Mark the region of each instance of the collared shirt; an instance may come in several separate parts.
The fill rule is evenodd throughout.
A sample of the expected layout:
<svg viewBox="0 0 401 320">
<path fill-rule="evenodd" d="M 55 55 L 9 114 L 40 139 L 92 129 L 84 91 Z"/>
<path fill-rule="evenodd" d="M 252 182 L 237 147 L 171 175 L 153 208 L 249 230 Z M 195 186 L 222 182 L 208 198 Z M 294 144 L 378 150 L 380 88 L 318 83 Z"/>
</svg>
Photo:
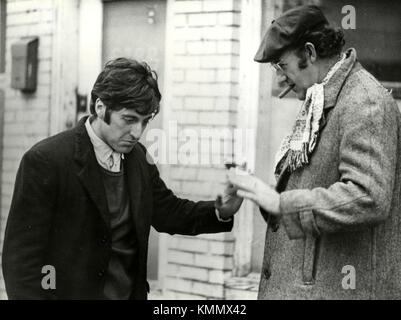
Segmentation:
<svg viewBox="0 0 401 320">
<path fill-rule="evenodd" d="M 100 166 L 109 171 L 114 172 L 119 172 L 120 170 L 121 159 L 124 158 L 122 154 L 114 151 L 112 148 L 96 135 L 91 125 L 90 116 L 85 123 L 85 126 L 89 136 L 91 142 L 94 148 L 96 158 Z"/>
</svg>

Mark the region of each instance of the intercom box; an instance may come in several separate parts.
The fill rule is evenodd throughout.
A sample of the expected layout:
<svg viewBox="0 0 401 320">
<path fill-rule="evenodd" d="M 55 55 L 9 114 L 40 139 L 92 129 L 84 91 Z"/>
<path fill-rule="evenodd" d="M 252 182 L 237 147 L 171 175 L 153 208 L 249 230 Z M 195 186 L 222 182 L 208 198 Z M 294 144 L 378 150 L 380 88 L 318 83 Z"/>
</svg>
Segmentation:
<svg viewBox="0 0 401 320">
<path fill-rule="evenodd" d="M 38 57 L 39 37 L 27 37 L 21 39 L 13 44 L 12 43 L 11 50 L 12 59 L 11 74 L 11 87 L 26 92 L 35 92 L 37 85 Z"/>
</svg>

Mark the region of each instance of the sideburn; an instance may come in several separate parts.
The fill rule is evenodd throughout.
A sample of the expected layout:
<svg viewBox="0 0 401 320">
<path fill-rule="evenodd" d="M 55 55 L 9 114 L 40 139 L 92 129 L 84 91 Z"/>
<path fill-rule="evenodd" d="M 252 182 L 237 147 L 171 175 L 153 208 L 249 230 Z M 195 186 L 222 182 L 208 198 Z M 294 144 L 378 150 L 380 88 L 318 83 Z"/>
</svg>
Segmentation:
<svg viewBox="0 0 401 320">
<path fill-rule="evenodd" d="M 108 125 L 110 125 L 111 119 L 111 114 L 112 110 L 111 112 L 110 108 L 106 107 L 105 115 L 104 118 L 104 122 Z"/>
<path fill-rule="evenodd" d="M 307 63 L 307 59 L 306 54 L 304 50 L 301 50 L 297 52 L 297 56 L 301 59 L 298 61 L 298 65 L 299 69 L 303 70 L 303 69 L 307 68 L 308 64 Z"/>
</svg>

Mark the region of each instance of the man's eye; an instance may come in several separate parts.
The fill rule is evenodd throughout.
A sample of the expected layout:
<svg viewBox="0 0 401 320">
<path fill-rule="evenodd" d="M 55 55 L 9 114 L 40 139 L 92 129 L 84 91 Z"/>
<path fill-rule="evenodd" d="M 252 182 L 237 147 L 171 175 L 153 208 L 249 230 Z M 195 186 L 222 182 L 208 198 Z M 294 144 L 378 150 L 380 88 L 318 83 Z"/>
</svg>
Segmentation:
<svg viewBox="0 0 401 320">
<path fill-rule="evenodd" d="M 125 118 L 125 122 L 131 124 L 135 122 L 135 119 L 131 118 Z"/>
</svg>

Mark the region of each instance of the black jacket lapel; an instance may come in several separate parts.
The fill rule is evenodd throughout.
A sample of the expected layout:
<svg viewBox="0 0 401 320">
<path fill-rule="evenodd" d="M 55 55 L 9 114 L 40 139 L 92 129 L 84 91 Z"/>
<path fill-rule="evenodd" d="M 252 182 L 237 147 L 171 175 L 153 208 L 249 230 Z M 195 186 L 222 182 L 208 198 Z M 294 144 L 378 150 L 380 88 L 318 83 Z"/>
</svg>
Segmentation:
<svg viewBox="0 0 401 320">
<path fill-rule="evenodd" d="M 134 220 L 135 227 L 138 239 L 142 239 L 146 234 L 146 226 L 150 218 L 147 214 L 142 208 L 143 202 L 143 191 L 146 180 L 144 173 L 145 168 L 142 168 L 140 160 L 136 152 L 139 152 L 139 147 L 135 146 L 131 153 L 125 155 L 124 165 L 126 170 L 127 183 L 129 196 L 130 200 L 130 207 L 132 216 Z"/>
<path fill-rule="evenodd" d="M 85 126 L 86 116 L 78 123 L 76 130 L 75 159 L 79 165 L 78 167 L 77 176 L 85 188 L 98 209 L 107 226 L 110 227 L 110 218 L 108 212 L 107 199 L 101 173 L 94 151 L 93 146 L 87 133 Z"/>
</svg>

